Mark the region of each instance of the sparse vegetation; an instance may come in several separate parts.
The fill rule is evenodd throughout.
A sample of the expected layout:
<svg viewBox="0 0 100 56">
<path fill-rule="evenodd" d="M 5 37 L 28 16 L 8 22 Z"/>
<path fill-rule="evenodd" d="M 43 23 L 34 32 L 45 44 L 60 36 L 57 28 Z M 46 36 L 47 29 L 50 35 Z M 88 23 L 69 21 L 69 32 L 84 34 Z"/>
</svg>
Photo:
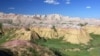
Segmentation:
<svg viewBox="0 0 100 56">
<path fill-rule="evenodd" d="M 51 29 L 53 29 L 56 33 L 57 31 L 57 30 L 54 24 Z"/>
<path fill-rule="evenodd" d="M 99 56 L 100 55 L 99 51 L 100 53 L 100 41 L 99 43 L 100 39 L 100 35 L 96 35 L 92 33 L 89 35 L 94 39 L 90 41 L 88 45 L 81 44 L 77 45 L 79 44 L 70 44 L 72 43 L 62 41 L 63 37 L 59 39 L 38 39 L 34 42 L 37 44 L 42 46 L 47 47 L 53 51 L 53 53 L 54 53 L 58 56 Z M 8 41 L 12 39 L 15 35 L 14 36 L 14 31 L 13 30 L 9 30 L 6 34 L 3 35 L 3 38 L 0 38 L 0 44 L 4 44 L 3 43 Z M 29 51 L 36 53 L 34 52 L 38 53 L 37 52 L 31 49 L 27 49 L 29 50 L 31 50 Z M 39 56 L 37 54 L 32 54 L 36 56 L 36 55 Z M 32 43 L 32 40 L 31 41 Z"/>
<path fill-rule="evenodd" d="M 39 40 L 37 41 L 38 43 L 39 44 L 43 46 L 48 47 L 55 53 L 59 55 L 57 56 L 99 56 L 100 54 L 99 55 L 100 50 L 99 52 L 100 48 L 99 46 L 100 46 L 99 40 L 100 42 L 100 35 L 90 34 L 93 39 L 88 45 L 84 45 L 82 44 L 78 45 L 65 42 L 60 39 L 48 39 L 45 43 L 43 40 Z"/>
<path fill-rule="evenodd" d="M 0 39 L 2 37 L 3 33 L 3 25 L 4 24 L 0 23 Z"/>
<path fill-rule="evenodd" d="M 10 30 L 7 32 L 3 35 L 2 34 L 2 38 L 0 38 L 0 44 L 4 43 L 12 39 L 13 37 L 14 39 L 15 33 L 14 35 L 14 30 Z"/>
<path fill-rule="evenodd" d="M 87 25 L 89 23 L 79 23 L 78 25 L 82 27 Z"/>
</svg>

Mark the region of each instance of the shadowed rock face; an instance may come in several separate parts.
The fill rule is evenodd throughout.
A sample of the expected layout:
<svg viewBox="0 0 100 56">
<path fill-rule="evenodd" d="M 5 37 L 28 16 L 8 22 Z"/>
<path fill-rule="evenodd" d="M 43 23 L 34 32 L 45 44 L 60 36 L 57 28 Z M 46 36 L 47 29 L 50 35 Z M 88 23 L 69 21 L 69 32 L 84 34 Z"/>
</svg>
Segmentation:
<svg viewBox="0 0 100 56">
<path fill-rule="evenodd" d="M 14 53 L 9 50 L 7 49 L 2 49 L 1 51 L 0 49 L 0 56 L 15 56 L 12 54 Z"/>
</svg>

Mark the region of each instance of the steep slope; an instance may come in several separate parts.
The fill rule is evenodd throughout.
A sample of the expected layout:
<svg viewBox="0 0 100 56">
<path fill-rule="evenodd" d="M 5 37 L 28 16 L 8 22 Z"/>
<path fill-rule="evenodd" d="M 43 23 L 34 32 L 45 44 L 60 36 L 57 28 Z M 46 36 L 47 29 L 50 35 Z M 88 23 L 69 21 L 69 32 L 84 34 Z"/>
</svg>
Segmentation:
<svg viewBox="0 0 100 56">
<path fill-rule="evenodd" d="M 84 30 L 85 28 L 88 33 L 92 33 L 95 34 L 100 35 L 100 26 L 86 26 L 85 25 Z"/>
<path fill-rule="evenodd" d="M 86 44 L 92 39 L 86 31 L 87 30 L 82 29 L 78 29 L 74 28 L 72 29 L 68 29 L 68 31 L 66 35 L 65 36 L 64 40 L 71 43 L 76 44 L 82 44 L 80 43 Z"/>
<path fill-rule="evenodd" d="M 63 37 L 63 40 L 67 42 L 69 42 L 75 44 L 80 44 L 81 43 L 86 44 L 92 39 L 89 35 L 89 33 L 87 33 L 87 31 L 81 28 L 80 29 L 74 28 L 58 29 L 57 28 L 55 32 L 54 29 L 48 28 L 34 28 L 33 30 L 39 34 L 39 36 L 44 37 L 44 38 L 49 39 L 53 38 L 57 39 L 61 37 Z"/>
</svg>

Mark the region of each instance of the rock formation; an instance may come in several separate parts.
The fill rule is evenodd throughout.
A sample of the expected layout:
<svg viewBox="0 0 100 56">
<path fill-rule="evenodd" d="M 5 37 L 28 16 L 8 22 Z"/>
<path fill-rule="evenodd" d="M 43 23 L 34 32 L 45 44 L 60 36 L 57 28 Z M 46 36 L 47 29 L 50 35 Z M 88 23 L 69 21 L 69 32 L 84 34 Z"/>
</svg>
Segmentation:
<svg viewBox="0 0 100 56">
<path fill-rule="evenodd" d="M 22 40 L 12 40 L 14 41 L 10 41 L 5 43 L 1 45 L 0 49 L 0 51 L 2 47 L 2 51 L 6 51 L 8 50 L 4 50 L 7 49 L 11 51 L 12 55 L 10 56 L 57 56 L 49 49 L 36 44 L 32 43 L 28 41 Z M 10 52 L 5 52 L 9 54 Z"/>
<path fill-rule="evenodd" d="M 64 16 L 57 14 L 41 15 L 25 15 L 17 14 L 9 13 L 11 14 L 0 13 L 0 22 L 2 22 L 4 26 L 5 26 L 9 27 L 9 26 L 16 27 L 20 28 L 25 27 L 25 28 L 27 27 L 31 28 L 30 31 L 27 31 L 24 29 L 17 30 L 15 34 L 18 36 L 13 39 L 29 40 L 31 40 L 31 38 L 36 39 L 34 38 L 39 39 L 41 37 L 45 38 L 46 39 L 57 38 L 64 37 L 64 39 L 63 40 L 67 42 L 73 43 L 74 44 L 78 44 L 82 43 L 87 44 L 91 38 L 89 35 L 89 33 L 100 34 L 100 26 L 99 28 L 100 22 L 99 24 L 100 20 L 98 19 L 93 19 L 95 18 L 89 19 L 90 18 L 82 19 L 79 17 L 74 17 Z M 54 26 L 56 27 L 56 31 L 50 27 Z M 82 24 L 83 24 L 83 26 L 79 25 Z M 6 25 L 10 25 L 8 26 Z"/>
<path fill-rule="evenodd" d="M 81 43 L 85 44 L 89 44 L 87 43 L 92 39 L 86 31 L 87 30 L 82 29 L 78 29 L 74 28 L 72 29 L 68 29 L 68 31 L 65 36 L 64 40 L 71 43 L 76 44 L 83 44 Z"/>
<path fill-rule="evenodd" d="M 85 26 L 84 29 L 86 29 L 88 33 L 92 33 L 95 34 L 100 35 L 100 26 Z"/>
<path fill-rule="evenodd" d="M 15 35 L 14 39 L 25 40 L 31 40 L 31 31 L 28 31 L 23 28 L 18 30 L 15 32 L 16 37 Z"/>
<path fill-rule="evenodd" d="M 40 39 L 40 36 L 33 30 L 31 31 L 30 29 L 22 28 L 21 29 L 17 29 L 14 34 L 15 34 L 15 37 L 12 39 L 17 40 L 29 40 L 27 41 L 33 40 Z"/>
<path fill-rule="evenodd" d="M 38 33 L 40 37 L 43 37 L 47 39 L 52 39 L 53 38 L 58 39 L 62 37 L 63 37 L 63 40 L 67 42 L 69 42 L 75 44 L 82 44 L 80 43 L 86 44 L 92 39 L 89 35 L 89 33 L 87 33 L 87 31 L 83 29 L 79 28 L 81 29 L 73 28 L 59 29 L 56 30 L 58 31 L 54 31 L 54 29 L 48 28 L 34 28 L 34 30 Z"/>
<path fill-rule="evenodd" d="M 27 27 L 32 26 L 37 26 L 38 25 L 39 26 L 48 27 L 48 25 L 54 25 L 58 27 L 60 27 L 64 25 L 66 27 L 69 25 L 76 25 L 80 23 L 85 24 L 83 23 L 87 23 L 89 25 L 100 25 L 99 21 L 100 23 L 100 20 L 99 19 L 95 19 L 91 18 L 93 19 L 88 18 L 86 19 L 82 19 L 79 17 L 74 17 L 64 16 L 57 14 L 42 15 L 40 15 L 36 14 L 38 15 L 27 15 L 15 14 L 11 13 L 7 14 L 3 13 L 0 13 L 0 22 L 6 23 L 9 24 L 16 26 L 29 26 Z"/>
</svg>

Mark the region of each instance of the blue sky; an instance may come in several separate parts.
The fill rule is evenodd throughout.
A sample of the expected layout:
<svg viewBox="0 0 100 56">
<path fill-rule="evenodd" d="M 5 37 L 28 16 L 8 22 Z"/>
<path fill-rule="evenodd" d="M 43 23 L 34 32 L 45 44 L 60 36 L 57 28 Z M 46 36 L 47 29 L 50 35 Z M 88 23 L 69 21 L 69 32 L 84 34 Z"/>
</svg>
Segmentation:
<svg viewBox="0 0 100 56">
<path fill-rule="evenodd" d="M 100 18 L 100 1 L 98 0 L 0 0 L 0 12 L 9 13 L 24 14 L 32 14 L 30 15 L 35 14 L 60 14 L 66 16 L 80 17 L 85 18 L 83 17 L 87 18 L 85 17 L 96 18 Z"/>
</svg>

